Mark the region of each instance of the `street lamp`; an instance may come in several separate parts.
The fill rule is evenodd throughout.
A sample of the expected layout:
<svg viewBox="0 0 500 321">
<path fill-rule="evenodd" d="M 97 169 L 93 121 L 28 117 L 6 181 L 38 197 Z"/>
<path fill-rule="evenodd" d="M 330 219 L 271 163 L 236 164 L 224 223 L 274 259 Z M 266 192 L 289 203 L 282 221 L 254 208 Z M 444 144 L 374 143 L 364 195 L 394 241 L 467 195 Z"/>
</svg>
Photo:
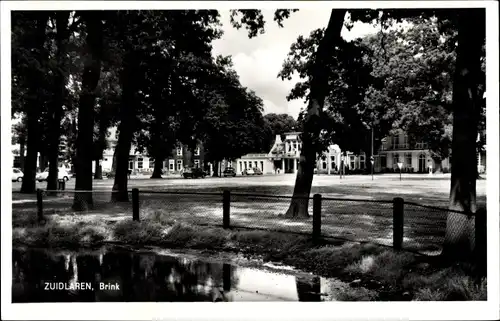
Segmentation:
<svg viewBox="0 0 500 321">
<path fill-rule="evenodd" d="M 371 155 L 370 159 L 371 163 L 371 170 L 372 180 L 373 182 L 374 164 L 374 131 L 373 124 L 372 122 L 371 131 Z"/>
<path fill-rule="evenodd" d="M 403 162 L 399 162 L 397 163 L 400 173 L 400 182 L 401 180 L 401 175 Z"/>
</svg>

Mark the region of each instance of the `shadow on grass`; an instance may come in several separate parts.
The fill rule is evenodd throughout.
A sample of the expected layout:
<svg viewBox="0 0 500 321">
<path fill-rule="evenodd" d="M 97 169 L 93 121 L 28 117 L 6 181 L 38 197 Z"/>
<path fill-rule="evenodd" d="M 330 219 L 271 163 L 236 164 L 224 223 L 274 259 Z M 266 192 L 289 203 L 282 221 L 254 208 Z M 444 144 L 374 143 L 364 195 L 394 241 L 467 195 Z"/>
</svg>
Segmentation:
<svg viewBox="0 0 500 321">
<path fill-rule="evenodd" d="M 323 236 L 344 238 L 354 241 L 372 242 L 387 245 L 392 245 L 392 203 L 370 203 L 359 201 L 342 201 L 324 199 L 322 206 L 322 232 Z M 146 221 L 154 214 L 155 221 L 180 222 L 193 225 L 222 226 L 222 195 L 184 195 L 141 193 L 139 198 L 140 219 Z M 283 216 L 289 206 L 290 198 L 253 197 L 234 195 L 231 199 L 230 226 L 308 234 L 312 233 L 312 219 L 290 219 Z M 405 212 L 404 248 L 417 251 L 421 249 L 429 252 L 438 253 L 444 238 L 446 216 L 444 212 L 433 212 L 427 209 L 407 205 Z M 43 205 L 45 215 L 74 216 L 72 215 L 88 216 L 88 220 L 96 219 L 119 220 L 132 216 L 132 202 L 110 203 L 111 193 L 96 192 L 93 197 L 94 209 L 82 212 L 72 211 L 73 195 L 69 193 L 63 193 L 58 196 L 45 197 Z M 13 203 L 13 226 L 23 226 L 36 215 L 36 203 Z M 309 212 L 312 213 L 312 201 L 309 201 Z"/>
<path fill-rule="evenodd" d="M 144 213 L 143 222 L 137 222 L 125 217 L 118 221 L 96 216 L 70 216 L 50 215 L 44 225 L 39 225 L 33 220 L 17 220 L 13 232 L 13 241 L 15 245 L 24 245 L 40 247 L 62 247 L 71 248 L 94 247 L 107 243 L 119 243 L 144 246 L 153 245 L 170 248 L 187 249 L 187 248 L 241 253 L 247 255 L 261 257 L 264 261 L 281 262 L 326 277 L 332 277 L 379 292 L 377 297 L 370 297 L 368 292 L 358 293 L 354 290 L 344 294 L 346 298 L 396 300 L 412 299 L 419 300 L 435 299 L 450 300 L 469 300 L 484 299 L 486 294 L 486 281 L 482 278 L 478 283 L 469 269 L 454 265 L 436 265 L 426 257 L 404 252 L 397 252 L 382 246 L 337 241 L 333 243 L 313 243 L 309 236 L 257 230 L 250 231 L 235 228 L 228 230 L 217 227 L 205 227 L 178 222 L 157 212 Z"/>
</svg>

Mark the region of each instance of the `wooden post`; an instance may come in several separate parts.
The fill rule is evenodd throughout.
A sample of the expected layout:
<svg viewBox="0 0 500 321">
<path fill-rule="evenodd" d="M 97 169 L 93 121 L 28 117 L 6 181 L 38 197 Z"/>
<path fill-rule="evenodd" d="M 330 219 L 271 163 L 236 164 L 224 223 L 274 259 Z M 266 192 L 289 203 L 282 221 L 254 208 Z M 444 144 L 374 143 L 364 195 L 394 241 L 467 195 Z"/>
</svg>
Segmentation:
<svg viewBox="0 0 500 321">
<path fill-rule="evenodd" d="M 37 212 L 38 222 L 40 223 L 44 220 L 43 211 L 43 192 L 41 189 L 37 189 Z"/>
<path fill-rule="evenodd" d="M 404 201 L 401 197 L 397 197 L 393 199 L 393 245 L 394 249 L 398 250 L 402 249 L 403 240 L 404 222 Z"/>
<path fill-rule="evenodd" d="M 321 216 L 322 198 L 321 194 L 314 194 L 313 199 L 313 224 L 312 237 L 314 241 L 318 241 L 321 237 Z"/>
<path fill-rule="evenodd" d="M 223 228 L 229 228 L 230 226 L 230 191 L 228 190 L 224 190 L 223 193 Z"/>
<path fill-rule="evenodd" d="M 223 264 L 223 288 L 224 292 L 229 292 L 231 289 L 231 266 L 228 264 Z"/>
<path fill-rule="evenodd" d="M 139 221 L 139 189 L 137 188 L 133 188 L 132 191 L 132 198 L 133 216 L 133 221 Z"/>
</svg>

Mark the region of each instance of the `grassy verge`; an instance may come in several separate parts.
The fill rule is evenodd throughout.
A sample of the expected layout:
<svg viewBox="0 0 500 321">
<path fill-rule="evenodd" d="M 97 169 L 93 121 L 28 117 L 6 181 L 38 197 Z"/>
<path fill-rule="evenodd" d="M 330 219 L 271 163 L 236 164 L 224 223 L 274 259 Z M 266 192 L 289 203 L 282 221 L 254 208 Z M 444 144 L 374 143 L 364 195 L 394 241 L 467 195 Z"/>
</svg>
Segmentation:
<svg viewBox="0 0 500 321">
<path fill-rule="evenodd" d="M 227 230 L 217 227 L 208 227 L 183 224 L 167 219 L 157 213 L 149 213 L 142 222 L 134 222 L 129 219 L 113 220 L 107 216 L 50 215 L 42 226 L 28 216 L 13 218 L 13 245 L 24 245 L 41 247 L 59 247 L 74 248 L 99 246 L 107 242 L 118 242 L 133 245 L 153 245 L 177 249 L 198 249 L 220 251 L 239 252 L 251 257 L 261 258 L 265 261 L 281 262 L 326 277 L 334 277 L 351 284 L 351 288 L 341 295 L 344 300 L 486 300 L 486 280 L 475 278 L 470 267 L 463 265 L 436 264 L 425 257 L 403 252 L 396 252 L 389 248 L 369 244 L 349 243 L 334 243 L 313 244 L 309 237 L 284 233 L 250 230 Z M 376 296 L 370 294 L 366 289 L 376 292 Z"/>
</svg>

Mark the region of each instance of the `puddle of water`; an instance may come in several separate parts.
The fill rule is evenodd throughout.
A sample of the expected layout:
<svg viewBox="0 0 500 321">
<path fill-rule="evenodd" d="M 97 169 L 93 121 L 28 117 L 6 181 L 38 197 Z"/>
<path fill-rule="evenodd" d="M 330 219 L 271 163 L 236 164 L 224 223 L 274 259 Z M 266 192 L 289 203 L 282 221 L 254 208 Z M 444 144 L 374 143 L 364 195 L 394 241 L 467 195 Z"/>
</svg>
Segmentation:
<svg viewBox="0 0 500 321">
<path fill-rule="evenodd" d="M 13 272 L 12 299 L 13 303 L 31 302 L 146 302 L 249 301 L 328 301 L 335 300 L 335 289 L 348 287 L 348 285 L 337 280 L 326 279 L 303 273 L 273 271 L 269 269 L 272 265 L 263 270 L 221 263 L 207 262 L 193 256 L 171 255 L 145 251 L 140 252 L 119 248 L 102 249 L 91 252 L 77 252 L 42 249 L 26 249 L 18 248 L 13 250 Z"/>
</svg>

